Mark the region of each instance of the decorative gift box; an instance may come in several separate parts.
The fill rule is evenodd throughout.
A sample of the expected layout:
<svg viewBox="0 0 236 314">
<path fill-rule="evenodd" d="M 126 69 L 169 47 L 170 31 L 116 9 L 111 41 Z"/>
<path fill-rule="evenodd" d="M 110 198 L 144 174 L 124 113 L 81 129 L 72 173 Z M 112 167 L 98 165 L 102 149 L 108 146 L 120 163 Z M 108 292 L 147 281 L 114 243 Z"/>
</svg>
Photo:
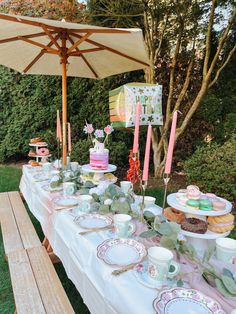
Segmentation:
<svg viewBox="0 0 236 314">
<path fill-rule="evenodd" d="M 124 128 L 133 127 L 135 124 L 135 119 L 136 105 L 140 102 L 142 106 L 140 121 L 140 125 L 146 125 L 150 124 L 158 126 L 159 125 L 163 125 L 162 104 L 162 85 L 141 83 L 129 83 L 113 90 L 109 92 L 109 100 L 110 120 L 114 128 Z"/>
</svg>

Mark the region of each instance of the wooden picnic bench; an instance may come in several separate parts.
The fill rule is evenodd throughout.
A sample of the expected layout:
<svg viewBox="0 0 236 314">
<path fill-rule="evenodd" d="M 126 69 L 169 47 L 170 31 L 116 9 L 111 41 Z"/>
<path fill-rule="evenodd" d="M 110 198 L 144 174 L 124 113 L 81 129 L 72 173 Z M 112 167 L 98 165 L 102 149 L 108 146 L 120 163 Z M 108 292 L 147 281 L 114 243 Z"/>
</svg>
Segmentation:
<svg viewBox="0 0 236 314">
<path fill-rule="evenodd" d="M 12 285 L 16 308 L 15 313 L 22 314 L 39 314 L 43 313 L 52 314 L 50 313 L 61 314 L 74 313 L 73 309 L 63 288 L 45 247 L 41 243 L 18 192 L 9 192 L 5 193 L 0 193 L 0 220 L 5 252 L 8 262 Z"/>
</svg>

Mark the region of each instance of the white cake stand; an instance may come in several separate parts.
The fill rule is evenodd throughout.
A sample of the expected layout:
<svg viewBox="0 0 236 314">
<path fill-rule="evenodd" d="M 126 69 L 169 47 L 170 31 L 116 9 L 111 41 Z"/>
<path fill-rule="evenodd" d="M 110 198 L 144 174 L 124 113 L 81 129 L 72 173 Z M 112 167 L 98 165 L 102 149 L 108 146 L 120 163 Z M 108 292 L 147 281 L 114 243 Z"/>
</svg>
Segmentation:
<svg viewBox="0 0 236 314">
<path fill-rule="evenodd" d="M 200 255 L 210 246 L 208 245 L 214 244 L 214 243 L 217 238 L 224 237 L 228 236 L 230 232 L 220 233 L 215 233 L 208 230 L 205 234 L 201 234 L 189 232 L 182 229 L 182 233 L 194 247 L 199 254 Z M 210 210 L 212 211 L 194 210 L 190 209 L 179 203 L 176 198 L 176 193 L 173 193 L 167 196 L 167 203 L 172 207 L 187 214 L 194 215 L 194 217 L 200 216 L 199 217 L 201 220 L 202 216 L 221 216 L 230 213 L 232 209 L 232 204 L 228 201 L 222 198 L 218 197 L 216 197 L 226 204 L 226 208 L 224 210 L 218 211 Z"/>
<path fill-rule="evenodd" d="M 41 160 L 42 162 L 46 162 L 48 157 L 51 157 L 51 154 L 45 156 L 39 155 L 38 154 L 38 149 L 40 148 L 47 147 L 48 145 L 47 143 L 43 144 L 29 143 L 30 148 L 31 147 L 35 147 L 36 149 L 36 155 L 32 156 L 27 155 L 31 158 L 36 158 L 37 163 L 38 162 Z"/>
<path fill-rule="evenodd" d="M 110 164 L 109 164 L 107 169 L 92 169 L 90 165 L 88 164 L 81 166 L 81 170 L 88 173 L 94 173 L 94 180 L 97 181 L 103 181 L 104 179 L 104 173 L 110 173 L 116 171 L 117 167 L 117 166 Z"/>
</svg>

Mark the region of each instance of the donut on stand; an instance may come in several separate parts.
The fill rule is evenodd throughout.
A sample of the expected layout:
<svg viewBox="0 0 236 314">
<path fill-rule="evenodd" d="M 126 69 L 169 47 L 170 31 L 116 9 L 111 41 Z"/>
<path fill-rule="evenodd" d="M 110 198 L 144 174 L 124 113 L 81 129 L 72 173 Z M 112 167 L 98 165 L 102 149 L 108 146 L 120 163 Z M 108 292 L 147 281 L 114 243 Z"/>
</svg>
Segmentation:
<svg viewBox="0 0 236 314">
<path fill-rule="evenodd" d="M 232 209 L 232 205 L 230 202 L 211 193 L 199 195 L 195 186 L 190 186 L 186 193 L 173 193 L 167 196 L 167 201 L 168 205 L 185 214 L 186 218 L 181 223 L 182 233 L 194 247 L 200 256 L 208 248 L 210 244 L 214 243 L 217 238 L 228 236 L 234 226 L 233 219 L 233 215 L 229 214 Z M 189 199 L 187 196 L 192 197 L 196 197 Z M 187 201 L 191 199 L 191 203 Z M 197 206 L 197 202 L 199 202 L 199 206 Z M 198 194 L 199 199 L 196 198 Z"/>
</svg>

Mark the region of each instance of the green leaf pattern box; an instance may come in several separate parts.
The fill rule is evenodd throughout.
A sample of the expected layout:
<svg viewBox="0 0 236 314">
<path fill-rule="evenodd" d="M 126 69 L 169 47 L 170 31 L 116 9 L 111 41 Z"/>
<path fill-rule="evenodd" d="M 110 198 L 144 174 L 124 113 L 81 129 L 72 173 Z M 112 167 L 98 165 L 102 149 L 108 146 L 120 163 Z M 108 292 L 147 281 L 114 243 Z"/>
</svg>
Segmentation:
<svg viewBox="0 0 236 314">
<path fill-rule="evenodd" d="M 109 102 L 110 120 L 114 128 L 125 128 L 134 127 L 135 123 L 135 119 L 136 105 L 140 102 L 142 106 L 140 121 L 140 125 L 146 125 L 150 124 L 158 126 L 163 125 L 162 104 L 162 85 L 141 83 L 129 83 L 113 90 L 109 92 Z"/>
</svg>

